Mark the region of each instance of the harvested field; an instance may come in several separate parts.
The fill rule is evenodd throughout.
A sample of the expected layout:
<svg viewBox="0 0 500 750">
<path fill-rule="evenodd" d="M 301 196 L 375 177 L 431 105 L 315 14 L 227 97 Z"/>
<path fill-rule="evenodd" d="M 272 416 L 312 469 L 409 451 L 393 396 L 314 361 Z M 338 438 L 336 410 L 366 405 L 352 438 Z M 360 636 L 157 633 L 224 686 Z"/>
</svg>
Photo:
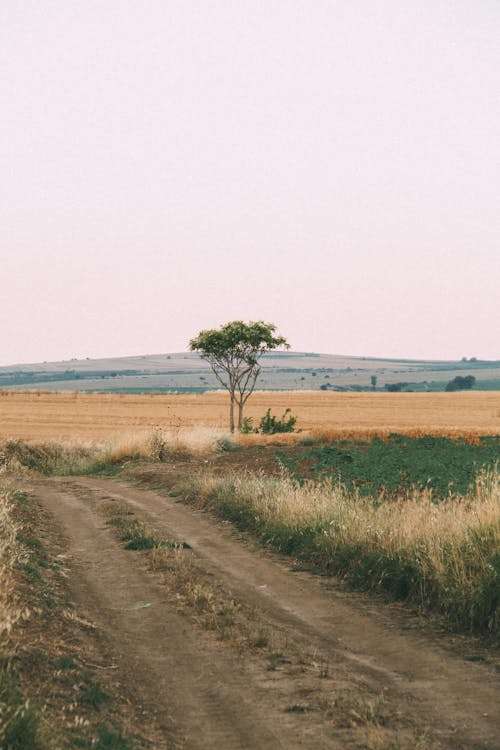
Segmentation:
<svg viewBox="0 0 500 750">
<path fill-rule="evenodd" d="M 500 392 L 416 393 L 396 393 L 266 392 L 256 392 L 248 401 L 246 412 L 256 423 L 268 408 L 280 416 L 289 406 L 297 418 L 297 429 L 305 431 L 314 430 L 331 436 L 385 434 L 392 432 L 415 434 L 475 435 L 500 434 Z M 128 433 L 136 435 L 147 434 L 155 427 L 174 430 L 201 426 L 223 428 L 227 427 L 228 395 L 222 392 L 182 395 L 141 395 L 17 392 L 0 391 L 0 439 L 16 438 L 28 440 L 65 439 L 103 440 Z M 251 443 L 252 434 L 245 440 Z"/>
</svg>

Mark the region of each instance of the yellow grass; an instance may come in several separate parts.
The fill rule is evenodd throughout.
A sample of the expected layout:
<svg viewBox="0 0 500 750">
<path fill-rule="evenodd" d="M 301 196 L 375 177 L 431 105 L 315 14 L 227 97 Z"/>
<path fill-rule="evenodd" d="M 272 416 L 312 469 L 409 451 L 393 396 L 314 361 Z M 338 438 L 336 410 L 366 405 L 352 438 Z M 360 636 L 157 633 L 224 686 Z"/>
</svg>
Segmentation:
<svg viewBox="0 0 500 750">
<path fill-rule="evenodd" d="M 312 561 L 344 576 L 358 586 L 389 591 L 395 598 L 414 599 L 420 606 L 440 609 L 452 621 L 470 629 L 498 629 L 498 577 L 494 561 L 500 547 L 500 475 L 493 469 L 477 476 L 475 490 L 465 497 L 451 497 L 445 502 L 433 503 L 430 491 L 413 491 L 396 501 L 388 501 L 381 495 L 378 502 L 348 492 L 337 481 L 309 482 L 302 485 L 287 477 L 262 477 L 241 474 L 217 476 L 205 471 L 187 481 L 193 502 L 210 508 L 258 534 L 262 541 L 294 555 Z"/>
<path fill-rule="evenodd" d="M 18 529 L 12 517 L 12 507 L 8 491 L 0 490 L 0 647 L 5 637 L 9 634 L 12 627 L 22 614 L 15 597 L 15 584 L 13 574 L 13 568 L 20 555 L 20 547 L 16 539 Z"/>
<path fill-rule="evenodd" d="M 0 392 L 0 439 L 18 438 L 26 440 L 77 439 L 103 441 L 115 436 L 134 435 L 148 436 L 155 427 L 172 432 L 204 427 L 227 429 L 228 413 L 228 394 L 223 392 L 182 395 L 140 395 L 61 393 Z M 500 392 L 408 393 L 256 392 L 248 401 L 246 415 L 252 417 L 256 425 L 268 407 L 279 417 L 289 406 L 297 418 L 297 429 L 325 433 L 334 436 L 385 434 L 392 432 L 415 434 L 426 433 L 456 435 L 500 434 Z M 245 439 L 251 443 L 252 435 Z"/>
</svg>

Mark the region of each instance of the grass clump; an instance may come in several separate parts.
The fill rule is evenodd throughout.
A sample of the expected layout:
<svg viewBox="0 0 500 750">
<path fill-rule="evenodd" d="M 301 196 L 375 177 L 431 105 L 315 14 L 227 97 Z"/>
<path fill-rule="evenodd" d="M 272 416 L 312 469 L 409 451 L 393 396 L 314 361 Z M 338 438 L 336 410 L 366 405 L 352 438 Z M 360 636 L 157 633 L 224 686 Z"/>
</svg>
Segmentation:
<svg viewBox="0 0 500 750">
<path fill-rule="evenodd" d="M 133 517 L 133 512 L 129 510 L 127 506 L 117 505 L 113 503 L 104 509 L 108 524 L 116 528 L 119 535 L 120 540 L 125 543 L 124 548 L 128 550 L 152 550 L 158 548 L 170 548 L 177 549 L 190 548 L 190 545 L 185 542 L 174 542 L 158 536 L 150 531 L 146 524 L 139 521 Z"/>
<path fill-rule="evenodd" d="M 9 661 L 5 661 L 0 668 L 0 747 L 10 750 L 46 750 L 47 746 L 41 736 L 41 715 L 24 697 L 19 687 L 17 675 Z"/>
<path fill-rule="evenodd" d="M 401 499 L 388 499 L 383 494 L 374 500 L 346 490 L 342 485 L 331 481 L 299 483 L 291 478 L 243 476 L 219 477 L 203 474 L 191 481 L 191 497 L 193 501 L 212 510 L 236 524 L 238 528 L 253 531 L 264 544 L 312 563 L 323 570 L 339 575 L 355 587 L 386 592 L 391 598 L 413 602 L 423 610 L 439 611 L 453 627 L 474 632 L 498 632 L 500 621 L 500 475 L 493 471 L 479 475 L 474 491 L 465 496 L 455 496 L 437 504 L 433 502 L 431 492 L 415 490 Z"/>
<path fill-rule="evenodd" d="M 102 705 L 110 700 L 110 696 L 108 694 L 97 682 L 90 681 L 81 694 L 80 699 L 81 702 L 94 708 L 98 708 Z"/>
</svg>

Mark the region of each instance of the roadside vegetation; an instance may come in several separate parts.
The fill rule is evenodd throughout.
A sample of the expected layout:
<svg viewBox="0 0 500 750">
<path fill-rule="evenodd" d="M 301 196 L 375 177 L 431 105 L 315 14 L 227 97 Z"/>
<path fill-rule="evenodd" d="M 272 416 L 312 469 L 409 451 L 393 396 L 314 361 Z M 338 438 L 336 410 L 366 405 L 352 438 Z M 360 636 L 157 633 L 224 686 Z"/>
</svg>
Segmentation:
<svg viewBox="0 0 500 750">
<path fill-rule="evenodd" d="M 494 469 L 478 475 L 474 490 L 464 496 L 455 495 L 436 504 L 430 491 L 413 490 L 398 498 L 387 498 L 382 494 L 374 499 L 347 490 L 343 485 L 331 480 L 299 482 L 291 477 L 219 476 L 200 474 L 191 480 L 186 490 L 190 501 L 230 520 L 240 529 L 252 531 L 262 543 L 314 565 L 317 569 L 343 577 L 351 585 L 361 589 L 384 592 L 395 599 L 409 601 L 424 610 L 439 611 L 454 628 L 474 632 L 495 632 L 499 630 L 500 570 L 500 476 Z"/>
<path fill-rule="evenodd" d="M 0 488 L 0 747 L 4 750 L 136 750 L 143 746 L 127 739 L 116 725 L 121 719 L 112 695 L 92 669 L 85 664 L 81 643 L 81 633 L 94 627 L 81 618 L 64 597 L 63 556 L 48 551 L 39 537 L 38 514 L 28 497 L 22 493 L 8 488 Z"/>
<path fill-rule="evenodd" d="M 101 442 L 75 440 L 63 441 L 26 442 L 21 440 L 9 440 L 0 445 L 0 471 L 18 473 L 33 471 L 46 475 L 57 474 L 61 475 L 82 474 L 115 474 L 128 462 L 141 460 L 148 461 L 164 461 L 181 456 L 207 454 L 239 448 L 225 431 L 207 428 L 199 428 L 186 434 L 156 429 L 146 436 L 126 435 L 119 439 Z"/>
</svg>

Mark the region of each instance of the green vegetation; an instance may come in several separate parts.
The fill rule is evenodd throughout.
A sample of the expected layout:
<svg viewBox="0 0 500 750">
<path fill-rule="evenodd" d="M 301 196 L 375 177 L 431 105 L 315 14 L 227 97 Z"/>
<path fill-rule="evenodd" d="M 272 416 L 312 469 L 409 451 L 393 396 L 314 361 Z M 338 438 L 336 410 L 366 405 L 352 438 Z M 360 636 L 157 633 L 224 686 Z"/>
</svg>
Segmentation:
<svg viewBox="0 0 500 750">
<path fill-rule="evenodd" d="M 452 380 L 448 382 L 445 388 L 446 391 L 451 391 L 468 390 L 472 389 L 476 381 L 475 377 L 471 375 L 466 376 L 457 376 Z"/>
<path fill-rule="evenodd" d="M 275 335 L 276 328 L 274 324 L 261 321 L 246 324 L 241 321 L 233 321 L 217 329 L 204 330 L 189 342 L 190 350 L 199 352 L 202 358 L 208 362 L 217 380 L 229 392 L 230 400 L 229 429 L 232 434 L 235 428 L 234 407 L 238 406 L 238 430 L 242 429 L 244 406 L 255 387 L 261 368 L 259 361 L 264 354 L 281 347 L 290 348 L 284 337 Z"/>
<path fill-rule="evenodd" d="M 18 675 L 10 660 L 3 660 L 0 669 L 0 747 L 10 750 L 47 750 L 48 746 L 41 737 L 42 727 L 41 712 L 30 705 L 19 686 L 19 680 Z"/>
<path fill-rule="evenodd" d="M 296 418 L 291 413 L 291 409 L 287 408 L 280 419 L 271 414 L 271 409 L 269 408 L 261 419 L 258 428 L 254 428 L 252 418 L 244 418 L 242 423 L 241 432 L 245 434 L 255 433 L 268 434 L 289 433 L 294 432 L 296 422 Z"/>
<path fill-rule="evenodd" d="M 125 543 L 124 548 L 128 550 L 150 550 L 158 548 L 188 549 L 191 547 L 185 542 L 173 542 L 157 536 L 143 523 L 136 519 L 133 512 L 129 510 L 127 506 L 116 505 L 114 503 L 106 508 L 106 514 L 109 524 L 117 529 L 120 540 Z"/>
<path fill-rule="evenodd" d="M 492 468 L 500 458 L 500 436 L 483 436 L 475 444 L 463 438 L 459 439 L 429 436 L 414 438 L 403 435 L 394 434 L 385 439 L 376 437 L 371 440 L 340 440 L 304 449 L 293 458 L 287 457 L 282 451 L 277 454 L 280 461 L 299 482 L 309 479 L 331 479 L 341 483 L 349 491 L 374 497 L 399 495 L 412 492 L 414 488 L 421 490 L 431 490 L 433 498 L 443 498 L 453 494 L 465 494 L 474 489 L 476 477 L 482 469 Z"/>
</svg>

